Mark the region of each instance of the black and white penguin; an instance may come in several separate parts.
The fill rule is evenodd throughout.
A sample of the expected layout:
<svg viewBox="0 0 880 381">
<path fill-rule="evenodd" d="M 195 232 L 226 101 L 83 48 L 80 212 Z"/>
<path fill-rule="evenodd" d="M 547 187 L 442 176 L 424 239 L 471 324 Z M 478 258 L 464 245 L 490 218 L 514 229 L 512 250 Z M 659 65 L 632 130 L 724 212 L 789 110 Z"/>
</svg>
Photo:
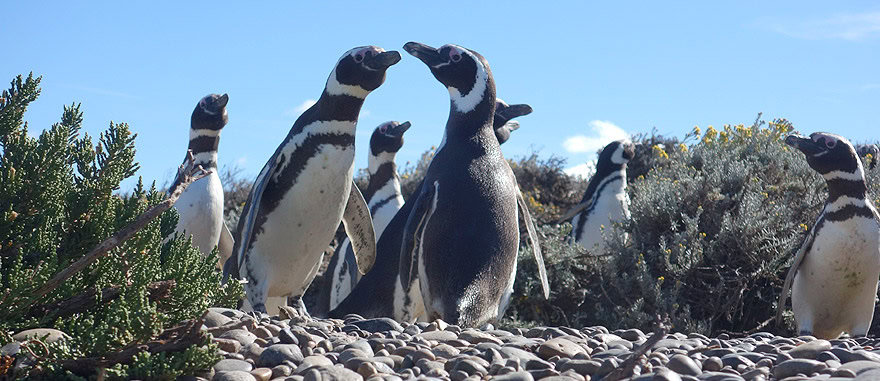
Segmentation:
<svg viewBox="0 0 880 381">
<path fill-rule="evenodd" d="M 563 216 L 561 220 L 566 221 L 571 219 L 572 227 L 571 237 L 576 243 L 589 250 L 598 253 L 604 252 L 606 247 L 603 237 L 603 232 L 611 228 L 612 222 L 630 218 L 629 205 L 629 198 L 626 192 L 627 181 L 626 176 L 627 163 L 634 158 L 634 145 L 626 140 L 618 140 L 610 143 L 604 147 L 597 160 L 595 173 L 591 178 L 581 202 Z"/>
<path fill-rule="evenodd" d="M 863 157 L 871 155 L 871 159 L 868 165 L 869 169 L 873 170 L 876 166 L 879 159 L 880 161 L 880 148 L 875 144 L 865 144 L 856 146 L 856 150 L 859 156 Z"/>
<path fill-rule="evenodd" d="M 864 170 L 854 148 L 845 138 L 830 133 L 814 133 L 807 137 L 791 135 L 784 142 L 805 154 L 808 165 L 825 178 L 828 189 L 828 197 L 821 213 L 796 255 L 785 281 L 778 305 L 777 324 L 781 323 L 781 316 L 790 287 L 792 291 L 792 306 L 799 334 L 834 340 L 844 331 L 853 336 L 866 336 L 872 321 L 880 271 L 880 216 L 868 196 Z"/>
<path fill-rule="evenodd" d="M 410 122 L 389 121 L 378 126 L 374 131 L 370 140 L 370 150 L 368 160 L 368 183 L 364 196 L 370 209 L 374 230 L 377 238 L 381 237 L 382 233 L 391 220 L 404 203 L 395 157 L 402 146 L 404 134 L 411 126 Z M 354 286 L 361 278 L 356 265 L 356 260 L 350 242 L 347 238 L 336 250 L 326 270 L 330 287 L 324 287 L 319 298 L 319 303 L 325 312 L 334 309 L 350 293 Z"/>
<path fill-rule="evenodd" d="M 353 185 L 355 130 L 359 113 L 366 96 L 384 82 L 387 68 L 401 60 L 399 53 L 372 46 L 355 48 L 345 53 L 331 72 L 323 92 L 317 102 L 297 119 L 289 133 L 258 175 L 242 214 L 233 258 L 225 264 L 225 272 L 245 278 L 247 299 L 254 311 L 276 314 L 289 296 L 299 300 L 298 307 L 305 314 L 305 307 L 300 297 L 312 282 L 323 257 L 323 251 L 331 241 L 341 220 L 358 258 L 359 271 L 366 273 L 375 258 L 375 238 L 368 208 L 358 188 Z"/>
<path fill-rule="evenodd" d="M 437 49 L 415 42 L 405 44 L 404 49 L 427 65 L 435 78 L 448 88 L 451 98 L 451 108 L 443 142 L 433 158 L 421 188 L 414 197 L 414 204 L 404 227 L 400 259 L 400 276 L 404 291 L 409 291 L 413 280 L 418 277 L 428 320 L 439 319 L 462 326 L 478 326 L 502 316 L 506 309 L 512 293 L 519 241 L 518 214 L 522 213 L 528 221 L 529 237 L 541 270 L 545 296 L 549 294 L 539 246 L 531 219 L 512 171 L 503 156 L 493 128 L 495 105 L 495 84 L 487 61 L 476 52 L 454 45 L 445 45 Z"/>
<path fill-rule="evenodd" d="M 174 231 L 178 234 L 192 235 L 192 244 L 200 250 L 204 256 L 209 256 L 214 247 L 218 247 L 219 254 L 218 269 L 229 257 L 233 249 L 233 238 L 224 221 L 224 194 L 217 167 L 219 139 L 221 131 L 228 121 L 226 106 L 228 102 L 228 95 L 209 94 L 200 100 L 192 113 L 188 149 L 193 155 L 193 164 L 207 170 L 210 174 L 190 184 L 174 205 L 180 217 Z M 168 190 L 173 191 L 181 181 L 183 175 L 179 173 Z"/>
<path fill-rule="evenodd" d="M 427 319 L 418 279 L 414 279 L 409 291 L 405 292 L 399 279 L 400 248 L 405 224 L 414 204 L 414 200 L 410 199 L 399 210 L 381 234 L 377 246 L 377 258 L 373 269 L 357 283 L 349 296 L 344 299 L 329 313 L 330 317 L 341 318 L 348 314 L 355 313 L 367 318 L 378 317 L 391 317 L 398 321 L 410 322 L 417 319 L 423 320 Z M 496 138 L 501 145 L 508 140 L 512 131 L 518 129 L 519 125 L 513 118 L 530 114 L 533 108 L 526 104 L 508 105 L 502 101 L 497 100 L 493 123 Z M 420 189 L 423 184 L 419 184 L 415 189 Z"/>
</svg>

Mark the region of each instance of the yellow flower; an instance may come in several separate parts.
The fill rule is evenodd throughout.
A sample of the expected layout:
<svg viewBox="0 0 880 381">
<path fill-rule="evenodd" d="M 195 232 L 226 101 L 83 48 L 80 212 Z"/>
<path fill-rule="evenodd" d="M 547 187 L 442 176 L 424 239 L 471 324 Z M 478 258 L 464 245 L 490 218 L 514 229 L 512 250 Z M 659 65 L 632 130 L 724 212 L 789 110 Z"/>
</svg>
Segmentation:
<svg viewBox="0 0 880 381">
<path fill-rule="evenodd" d="M 688 152 L 688 147 L 684 144 L 683 143 L 679 145 L 679 148 L 681 152 Z"/>
<path fill-rule="evenodd" d="M 667 153 L 658 145 L 653 145 L 652 147 L 652 151 L 654 151 L 660 158 L 669 159 L 669 157 Z"/>
<path fill-rule="evenodd" d="M 665 278 L 664 276 L 660 276 L 656 279 L 661 283 L 664 282 Z"/>
<path fill-rule="evenodd" d="M 701 238 L 704 238 L 708 235 L 704 232 L 700 232 L 699 234 Z"/>
<path fill-rule="evenodd" d="M 695 135 L 699 136 L 701 134 L 701 130 L 698 125 L 697 127 L 695 124 L 693 131 Z"/>
<path fill-rule="evenodd" d="M 800 227 L 805 231 L 809 229 L 809 227 L 807 225 L 802 223 L 798 226 Z"/>
</svg>

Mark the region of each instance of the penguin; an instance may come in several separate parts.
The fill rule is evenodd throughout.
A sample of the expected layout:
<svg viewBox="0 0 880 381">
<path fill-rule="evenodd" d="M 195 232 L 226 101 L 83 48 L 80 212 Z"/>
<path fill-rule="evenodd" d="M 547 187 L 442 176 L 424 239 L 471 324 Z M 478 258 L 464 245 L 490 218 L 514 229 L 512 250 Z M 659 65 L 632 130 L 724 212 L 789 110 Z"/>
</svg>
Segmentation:
<svg viewBox="0 0 880 381">
<path fill-rule="evenodd" d="M 329 75 L 323 92 L 316 103 L 300 115 L 285 138 L 263 168 L 257 178 L 243 210 L 233 256 L 224 266 L 224 273 L 244 279 L 248 305 L 243 306 L 255 312 L 277 314 L 278 308 L 287 305 L 287 296 L 299 301 L 295 307 L 303 316 L 308 316 L 301 297 L 314 278 L 323 258 L 323 251 L 331 241 L 341 220 L 353 247 L 360 273 L 368 271 L 375 259 L 375 236 L 368 208 L 358 188 L 353 185 L 355 129 L 362 104 L 369 93 L 377 89 L 385 81 L 386 69 L 400 61 L 400 53 L 373 46 L 353 48 L 341 57 Z"/>
<path fill-rule="evenodd" d="M 481 326 L 503 316 L 512 295 L 519 240 L 518 214 L 523 213 L 534 255 L 538 261 L 545 297 L 550 296 L 539 245 L 530 216 L 512 171 L 502 154 L 493 127 L 496 97 L 494 80 L 487 61 L 477 52 L 455 45 L 444 45 L 438 49 L 416 42 L 408 42 L 403 49 L 427 65 L 434 76 L 450 93 L 451 107 L 443 141 L 427 169 L 422 187 L 414 196 L 414 204 L 405 224 L 400 252 L 400 279 L 405 293 L 410 290 L 414 279 L 418 278 L 428 320 L 440 319 L 461 326 Z"/>
<path fill-rule="evenodd" d="M 870 159 L 869 169 L 872 170 L 876 167 L 878 160 L 880 160 L 880 148 L 875 144 L 864 144 L 856 146 L 856 151 L 860 157 L 871 155 L 871 161 Z"/>
<path fill-rule="evenodd" d="M 410 122 L 389 121 L 378 126 L 374 131 L 370 140 L 370 150 L 368 160 L 368 185 L 363 195 L 370 209 L 375 233 L 378 239 L 387 225 L 404 203 L 395 157 L 402 146 L 404 133 L 412 126 Z M 337 249 L 332 257 L 327 269 L 327 279 L 329 286 L 321 289 L 319 303 L 325 313 L 334 308 L 349 294 L 354 286 L 360 279 L 356 264 L 356 259 L 347 238 Z"/>
<path fill-rule="evenodd" d="M 380 317 L 391 317 L 398 321 L 426 320 L 426 316 L 418 279 L 413 280 L 410 290 L 405 293 L 399 278 L 400 248 L 404 226 L 414 203 L 410 198 L 401 208 L 383 231 L 377 244 L 377 258 L 373 269 L 357 282 L 350 294 L 329 312 L 329 317 L 341 318 L 348 314 L 355 313 L 367 318 Z M 510 105 L 499 99 L 496 103 L 493 126 L 499 145 L 509 140 L 511 132 L 519 128 L 519 124 L 512 119 L 532 113 L 532 108 L 526 104 L 518 104 Z M 415 189 L 421 189 L 421 183 Z"/>
<path fill-rule="evenodd" d="M 610 229 L 612 222 L 630 218 L 629 205 L 630 200 L 626 192 L 627 181 L 626 171 L 627 163 L 634 158 L 634 145 L 627 140 L 618 140 L 610 143 L 603 148 L 597 160 L 595 173 L 591 178 L 581 202 L 563 216 L 560 220 L 564 221 L 571 220 L 572 226 L 571 239 L 579 245 L 591 251 L 598 253 L 605 252 L 606 246 L 603 237 L 603 231 Z"/>
<path fill-rule="evenodd" d="M 777 307 L 777 325 L 781 323 L 781 316 L 790 288 L 794 315 L 799 333 L 825 339 L 835 339 L 844 331 L 854 337 L 866 335 L 872 322 L 880 270 L 880 216 L 868 195 L 864 170 L 853 146 L 844 138 L 835 134 L 816 132 L 807 137 L 791 135 L 785 139 L 785 143 L 801 151 L 811 168 L 823 176 L 828 187 L 828 196 L 821 212 L 798 251 L 786 277 Z"/>
<path fill-rule="evenodd" d="M 205 257 L 209 256 L 214 248 L 218 247 L 219 257 L 217 265 L 218 270 L 230 256 L 233 248 L 233 238 L 223 219 L 224 205 L 224 191 L 217 172 L 218 148 L 221 130 L 229 122 L 226 107 L 229 99 L 228 95 L 209 94 L 200 100 L 193 111 L 191 118 L 190 136 L 187 155 L 183 162 L 189 161 L 189 152 L 191 152 L 194 166 L 200 166 L 211 173 L 189 185 L 180 196 L 174 207 L 180 216 L 174 233 L 191 235 L 193 246 L 199 249 Z M 170 193 L 178 186 L 183 178 L 183 173 L 178 173 L 168 191 Z"/>
</svg>

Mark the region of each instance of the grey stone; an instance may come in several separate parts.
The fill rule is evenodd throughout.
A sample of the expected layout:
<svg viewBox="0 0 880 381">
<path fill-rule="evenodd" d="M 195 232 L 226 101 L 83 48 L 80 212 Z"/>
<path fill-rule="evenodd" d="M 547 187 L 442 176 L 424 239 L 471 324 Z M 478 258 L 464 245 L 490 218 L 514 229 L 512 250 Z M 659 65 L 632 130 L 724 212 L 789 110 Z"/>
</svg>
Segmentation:
<svg viewBox="0 0 880 381">
<path fill-rule="evenodd" d="M 216 311 L 209 310 L 205 315 L 204 321 L 204 325 L 210 328 L 220 327 L 233 321 L 231 318 Z"/>
<path fill-rule="evenodd" d="M 502 375 L 493 377 L 493 380 L 500 381 L 534 381 L 534 378 L 531 373 L 527 372 L 513 372 Z"/>
<path fill-rule="evenodd" d="M 561 337 L 557 337 L 546 341 L 546 342 L 539 346 L 537 350 L 538 356 L 544 359 L 548 359 L 554 356 L 569 358 L 573 357 L 578 353 L 586 353 L 585 349 L 579 345 L 571 341 Z"/>
<path fill-rule="evenodd" d="M 33 328 L 35 329 L 30 329 L 19 332 L 12 336 L 14 341 L 22 342 L 31 339 L 36 339 L 41 340 L 48 344 L 56 342 L 70 339 L 70 336 L 60 330 L 49 328 Z"/>
<path fill-rule="evenodd" d="M 239 342 L 244 346 L 253 343 L 257 338 L 257 336 L 250 332 L 246 330 L 242 329 L 235 329 L 226 332 L 220 335 L 219 338 L 233 339 Z"/>
<path fill-rule="evenodd" d="M 562 372 L 573 370 L 579 374 L 584 375 L 591 375 L 597 372 L 601 365 L 600 361 L 593 360 L 563 359 L 557 364 L 556 369 Z"/>
<path fill-rule="evenodd" d="M 781 379 L 799 374 L 803 374 L 808 375 L 822 370 L 826 368 L 825 364 L 816 360 L 804 359 L 792 359 L 790 360 L 784 361 L 776 365 L 771 371 L 774 377 L 778 379 Z"/>
<path fill-rule="evenodd" d="M 304 358 L 297 368 L 294 369 L 292 373 L 297 375 L 301 375 L 310 368 L 318 366 L 333 366 L 333 362 L 327 358 L 323 356 L 317 355 L 312 355 Z"/>
<path fill-rule="evenodd" d="M 214 376 L 212 380 L 215 381 L 257 381 L 255 377 L 251 373 L 242 371 L 224 371 L 222 372 L 217 372 Z"/>
<path fill-rule="evenodd" d="M 880 368 L 880 363 L 875 362 L 871 361 L 861 360 L 853 361 L 841 365 L 838 369 L 846 369 L 851 370 L 857 375 L 862 373 L 868 370 L 873 369 Z"/>
<path fill-rule="evenodd" d="M 678 354 L 671 357 L 666 365 L 666 367 L 680 374 L 687 375 L 695 376 L 699 376 L 702 372 L 701 368 L 694 360 L 687 356 L 682 354 Z"/>
<path fill-rule="evenodd" d="M 826 340 L 816 340 L 808 342 L 799 345 L 789 351 L 788 354 L 794 358 L 816 359 L 817 355 L 822 352 L 831 350 L 832 347 L 830 342 Z"/>
<path fill-rule="evenodd" d="M 438 331 L 424 332 L 417 335 L 426 340 L 438 341 L 439 342 L 444 342 L 458 339 L 458 337 L 455 333 L 448 331 Z"/>
<path fill-rule="evenodd" d="M 232 371 L 236 371 L 249 372 L 253 369 L 253 365 L 247 361 L 234 359 L 225 359 L 216 363 L 212 368 L 217 372 Z"/>
<path fill-rule="evenodd" d="M 504 346 L 498 351 L 506 358 L 517 358 L 520 362 L 522 364 L 534 359 L 539 359 L 539 357 L 532 353 L 518 348 Z"/>
<path fill-rule="evenodd" d="M 465 330 L 460 333 L 458 337 L 459 339 L 464 340 L 473 344 L 478 344 L 487 342 L 494 343 L 499 345 L 503 344 L 501 340 L 493 336 L 483 332 L 474 330 Z"/>
<path fill-rule="evenodd" d="M 401 325 L 392 319 L 386 318 L 376 318 L 372 319 L 369 319 L 352 322 L 351 324 L 367 332 L 376 332 L 395 331 L 402 332 L 403 328 Z"/>
<path fill-rule="evenodd" d="M 709 372 L 716 372 L 722 370 L 723 364 L 720 358 L 716 357 L 709 357 L 702 363 L 702 370 Z"/>
<path fill-rule="evenodd" d="M 281 364 L 287 361 L 297 364 L 301 363 L 304 359 L 303 353 L 297 345 L 289 344 L 275 344 L 265 349 L 260 356 L 257 365 L 267 367 L 273 367 Z"/>
</svg>

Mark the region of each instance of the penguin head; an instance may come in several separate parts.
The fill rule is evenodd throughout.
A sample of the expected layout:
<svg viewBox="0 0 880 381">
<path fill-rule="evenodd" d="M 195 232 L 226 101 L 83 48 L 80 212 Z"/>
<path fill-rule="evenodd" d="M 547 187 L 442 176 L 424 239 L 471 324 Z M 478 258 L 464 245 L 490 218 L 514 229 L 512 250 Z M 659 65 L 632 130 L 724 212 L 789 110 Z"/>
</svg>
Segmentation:
<svg viewBox="0 0 880 381">
<path fill-rule="evenodd" d="M 194 110 L 191 117 L 191 129 L 199 129 L 220 130 L 228 123 L 228 117 L 226 107 L 229 98 L 227 94 L 209 94 L 200 100 Z"/>
<path fill-rule="evenodd" d="M 497 139 L 501 145 L 509 139 L 511 132 L 519 129 L 519 122 L 512 120 L 513 118 L 530 114 L 534 110 L 527 104 L 519 104 L 509 105 L 502 99 L 496 97 L 496 104 L 493 125 Z"/>
<path fill-rule="evenodd" d="M 328 79 L 327 90 L 331 95 L 348 95 L 363 98 L 372 91 L 376 89 L 384 82 L 387 69 L 401 60 L 401 55 L 396 51 L 387 51 L 377 46 L 364 46 L 351 49 L 342 56 Z"/>
<path fill-rule="evenodd" d="M 859 156 L 862 157 L 866 156 L 870 154 L 876 158 L 880 152 L 880 148 L 874 144 L 865 144 L 857 146 L 856 150 Z"/>
<path fill-rule="evenodd" d="M 811 168 L 823 175 L 827 175 L 837 171 L 855 174 L 863 174 L 861 163 L 857 156 L 855 149 L 847 139 L 835 134 L 820 132 L 816 132 L 807 137 L 796 135 L 786 136 L 785 143 L 801 151 L 806 157 L 807 161 Z"/>
<path fill-rule="evenodd" d="M 448 44 L 436 49 L 427 45 L 416 42 L 409 42 L 404 45 L 405 50 L 428 66 L 434 77 L 446 87 L 450 94 L 454 109 L 461 113 L 471 112 L 487 99 L 492 102 L 487 107 L 494 107 L 495 95 L 495 87 L 493 77 L 488 63 L 483 56 L 476 52 L 456 45 Z"/>
<path fill-rule="evenodd" d="M 625 167 L 628 162 L 634 158 L 634 145 L 627 139 L 614 141 L 605 146 L 599 155 L 597 162 L 597 173 L 616 170 Z"/>
<path fill-rule="evenodd" d="M 412 126 L 409 121 L 402 123 L 395 121 L 389 121 L 378 126 L 374 131 L 370 140 L 370 148 L 372 156 L 379 156 L 382 152 L 394 153 L 398 152 L 403 143 L 403 134 Z"/>
</svg>

